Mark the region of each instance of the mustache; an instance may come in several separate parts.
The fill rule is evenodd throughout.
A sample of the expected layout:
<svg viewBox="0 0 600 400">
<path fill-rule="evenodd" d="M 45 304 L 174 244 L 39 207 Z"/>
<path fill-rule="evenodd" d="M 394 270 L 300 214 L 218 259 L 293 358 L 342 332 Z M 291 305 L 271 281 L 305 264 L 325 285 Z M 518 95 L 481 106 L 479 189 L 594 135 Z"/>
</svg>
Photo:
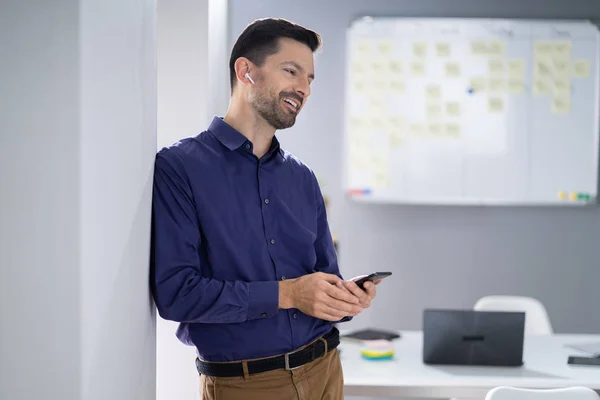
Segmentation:
<svg viewBox="0 0 600 400">
<path fill-rule="evenodd" d="M 293 92 L 281 92 L 280 94 L 280 98 L 290 98 L 296 100 L 300 106 L 303 104 L 303 98 Z"/>
</svg>

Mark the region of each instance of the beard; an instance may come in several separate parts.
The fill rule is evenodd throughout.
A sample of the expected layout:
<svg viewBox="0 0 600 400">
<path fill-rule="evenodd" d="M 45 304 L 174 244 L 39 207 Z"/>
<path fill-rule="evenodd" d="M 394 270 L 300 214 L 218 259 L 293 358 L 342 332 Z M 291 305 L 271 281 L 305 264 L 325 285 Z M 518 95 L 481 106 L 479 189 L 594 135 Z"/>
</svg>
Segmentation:
<svg viewBox="0 0 600 400">
<path fill-rule="evenodd" d="M 293 99 L 301 105 L 302 101 L 297 94 L 289 92 L 282 92 L 278 95 L 270 93 L 270 96 L 266 96 L 262 93 L 257 93 L 251 101 L 251 104 L 261 117 L 270 125 L 277 130 L 289 128 L 295 124 L 297 113 L 289 110 L 281 106 L 282 99 L 286 97 Z"/>
</svg>

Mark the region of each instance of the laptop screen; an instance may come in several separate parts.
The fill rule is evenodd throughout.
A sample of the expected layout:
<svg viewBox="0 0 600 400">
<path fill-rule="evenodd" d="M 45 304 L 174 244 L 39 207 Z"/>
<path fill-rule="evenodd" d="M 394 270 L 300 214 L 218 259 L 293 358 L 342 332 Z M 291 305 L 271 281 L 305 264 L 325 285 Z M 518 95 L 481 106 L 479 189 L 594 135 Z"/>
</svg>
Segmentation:
<svg viewBox="0 0 600 400">
<path fill-rule="evenodd" d="M 522 362 L 525 322 L 525 313 L 521 312 L 486 311 L 437 309 L 425 309 L 423 316 L 423 362 L 427 364 L 462 365 L 515 366 L 521 366 Z"/>
</svg>

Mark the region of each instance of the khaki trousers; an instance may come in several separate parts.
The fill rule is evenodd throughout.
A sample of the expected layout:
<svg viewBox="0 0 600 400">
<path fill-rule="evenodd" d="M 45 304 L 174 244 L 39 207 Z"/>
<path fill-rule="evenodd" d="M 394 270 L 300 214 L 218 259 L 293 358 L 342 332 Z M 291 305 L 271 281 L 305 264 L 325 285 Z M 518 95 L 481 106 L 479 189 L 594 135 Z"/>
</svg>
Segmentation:
<svg viewBox="0 0 600 400">
<path fill-rule="evenodd" d="M 201 375 L 200 380 L 201 400 L 343 400 L 343 377 L 340 357 L 337 348 L 322 357 L 301 367 L 289 371 L 282 369 L 264 372 L 243 377 L 214 377 Z"/>
</svg>

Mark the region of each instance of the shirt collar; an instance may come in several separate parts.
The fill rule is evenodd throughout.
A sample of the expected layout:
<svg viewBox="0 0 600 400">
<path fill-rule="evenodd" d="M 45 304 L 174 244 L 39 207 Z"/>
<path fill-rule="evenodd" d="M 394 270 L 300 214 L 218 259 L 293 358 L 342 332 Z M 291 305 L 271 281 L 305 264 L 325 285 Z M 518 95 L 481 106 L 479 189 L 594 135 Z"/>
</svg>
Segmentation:
<svg viewBox="0 0 600 400">
<path fill-rule="evenodd" d="M 242 146 L 245 143 L 252 144 L 244 135 L 224 121 L 222 117 L 215 116 L 210 124 L 208 129 L 215 137 L 221 143 L 230 150 L 235 150 Z M 271 154 L 275 151 L 281 154 L 282 152 L 278 139 L 274 136 L 269 150 L 267 154 Z"/>
<path fill-rule="evenodd" d="M 244 144 L 248 140 L 245 136 L 225 122 L 223 118 L 215 116 L 212 121 L 208 128 L 211 133 L 226 147 L 231 150 L 235 150 Z"/>
</svg>

